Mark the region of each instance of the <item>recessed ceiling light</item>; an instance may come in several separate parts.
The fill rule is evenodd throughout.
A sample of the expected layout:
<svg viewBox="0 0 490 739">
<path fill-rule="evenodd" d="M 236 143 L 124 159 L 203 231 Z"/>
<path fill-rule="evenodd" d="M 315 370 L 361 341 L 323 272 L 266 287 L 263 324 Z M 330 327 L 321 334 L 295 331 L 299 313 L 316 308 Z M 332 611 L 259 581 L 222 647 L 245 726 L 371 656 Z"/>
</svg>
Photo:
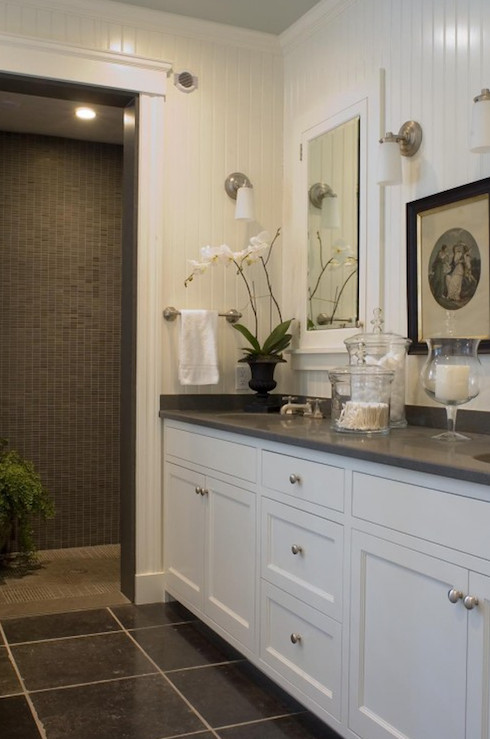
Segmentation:
<svg viewBox="0 0 490 739">
<path fill-rule="evenodd" d="M 88 120 L 92 119 L 96 117 L 96 113 L 93 109 L 86 107 L 80 107 L 76 109 L 76 116 L 81 119 Z"/>
</svg>

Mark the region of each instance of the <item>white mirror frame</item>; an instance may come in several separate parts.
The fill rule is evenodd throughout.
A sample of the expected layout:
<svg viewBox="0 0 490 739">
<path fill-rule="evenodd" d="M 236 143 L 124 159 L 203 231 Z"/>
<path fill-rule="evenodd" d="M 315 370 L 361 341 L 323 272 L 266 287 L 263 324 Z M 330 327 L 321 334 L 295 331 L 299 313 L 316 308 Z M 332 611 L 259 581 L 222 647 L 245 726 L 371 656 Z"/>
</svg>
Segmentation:
<svg viewBox="0 0 490 739">
<path fill-rule="evenodd" d="M 295 205 L 292 232 L 297 244 L 301 244 L 301 253 L 295 260 L 301 279 L 296 281 L 295 315 L 300 319 L 299 341 L 291 353 L 292 368 L 296 370 L 321 370 L 340 362 L 331 355 L 346 355 L 345 339 L 361 331 L 370 331 L 369 322 L 375 308 L 382 307 L 381 293 L 382 273 L 381 202 L 380 189 L 376 182 L 375 168 L 377 144 L 380 135 L 380 91 L 382 79 L 381 73 L 379 78 L 362 91 L 354 90 L 332 98 L 313 113 L 298 122 L 296 140 L 300 145 L 301 156 L 295 169 L 292 184 L 292 201 Z M 359 233 L 359 328 L 306 331 L 307 309 L 308 179 L 308 144 L 311 140 L 351 119 L 360 115 Z M 340 363 L 345 363 L 345 356 L 341 356 Z"/>
</svg>

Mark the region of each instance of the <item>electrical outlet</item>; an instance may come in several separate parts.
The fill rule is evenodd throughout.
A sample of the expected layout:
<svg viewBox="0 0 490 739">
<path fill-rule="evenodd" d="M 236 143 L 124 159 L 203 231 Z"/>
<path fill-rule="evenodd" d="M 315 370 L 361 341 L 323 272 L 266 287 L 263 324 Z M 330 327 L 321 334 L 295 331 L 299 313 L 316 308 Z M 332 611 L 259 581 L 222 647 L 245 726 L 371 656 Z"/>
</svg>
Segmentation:
<svg viewBox="0 0 490 739">
<path fill-rule="evenodd" d="M 245 364 L 238 364 L 235 369 L 235 390 L 248 390 L 249 388 L 248 383 L 250 379 L 250 368 Z"/>
</svg>

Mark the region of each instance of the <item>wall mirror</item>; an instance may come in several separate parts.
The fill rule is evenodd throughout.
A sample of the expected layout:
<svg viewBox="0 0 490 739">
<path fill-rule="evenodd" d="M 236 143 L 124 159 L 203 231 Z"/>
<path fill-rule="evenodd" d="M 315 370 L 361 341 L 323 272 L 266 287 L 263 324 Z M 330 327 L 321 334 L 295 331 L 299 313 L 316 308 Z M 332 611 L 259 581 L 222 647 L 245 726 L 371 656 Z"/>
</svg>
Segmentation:
<svg viewBox="0 0 490 739">
<path fill-rule="evenodd" d="M 308 194 L 307 239 L 307 305 L 306 330 L 311 331 L 357 328 L 359 324 L 359 255 L 359 247 L 360 115 L 357 114 L 307 141 Z"/>
<path fill-rule="evenodd" d="M 303 370 L 321 370 L 335 360 L 326 355 L 346 353 L 345 340 L 360 331 L 370 329 L 366 325 L 374 308 L 380 305 L 381 276 L 380 189 L 375 183 L 372 162 L 375 157 L 380 128 L 379 81 L 366 82 L 364 90 L 350 90 L 330 98 L 318 109 L 311 111 L 297 123 L 302 155 L 294 172 L 292 191 L 296 207 L 293 216 L 295 245 L 301 243 L 305 247 L 291 253 L 296 272 L 297 287 L 294 293 L 300 325 L 299 339 L 294 351 L 293 368 Z"/>
</svg>

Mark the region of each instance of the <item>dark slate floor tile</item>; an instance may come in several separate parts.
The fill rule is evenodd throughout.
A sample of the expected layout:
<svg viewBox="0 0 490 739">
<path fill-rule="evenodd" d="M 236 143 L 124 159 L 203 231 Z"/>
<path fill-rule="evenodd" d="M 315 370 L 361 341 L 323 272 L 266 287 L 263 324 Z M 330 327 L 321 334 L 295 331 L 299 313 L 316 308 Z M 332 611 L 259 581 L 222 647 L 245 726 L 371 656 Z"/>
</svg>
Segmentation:
<svg viewBox="0 0 490 739">
<path fill-rule="evenodd" d="M 15 660 L 28 690 L 51 688 L 155 672 L 153 665 L 124 632 L 96 635 L 18 645 L 11 648 Z"/>
<path fill-rule="evenodd" d="M 339 734 L 330 729 L 325 723 L 309 713 L 305 713 L 286 717 L 261 721 L 256 723 L 222 729 L 217 732 L 221 739 L 341 739 Z"/>
<path fill-rule="evenodd" d="M 241 655 L 223 640 L 211 636 L 203 625 L 191 623 L 163 626 L 131 632 L 133 637 L 162 670 L 166 671 L 219 663 L 240 659 Z"/>
<path fill-rule="evenodd" d="M 12 695 L 16 693 L 21 693 L 22 689 L 18 678 L 9 658 L 8 652 L 5 647 L 0 647 L 0 696 Z"/>
<path fill-rule="evenodd" d="M 13 696 L 15 697 L 0 698 L 0 736 L 4 739 L 40 739 L 41 735 L 36 725 L 30 709 L 24 696 Z"/>
<path fill-rule="evenodd" d="M 253 666 L 246 662 L 236 662 L 227 664 L 169 673 L 168 677 L 213 728 L 273 717 L 304 710 L 299 704 L 273 683 L 259 673 Z"/>
<path fill-rule="evenodd" d="M 130 604 L 110 607 L 115 615 L 127 629 L 134 629 L 182 622 L 186 621 L 195 620 L 195 616 L 178 602 L 174 601 L 166 603 L 159 603 L 139 605 Z"/>
<path fill-rule="evenodd" d="M 113 681 L 64 689 L 33 693 L 32 699 L 49 739 L 115 739 L 162 739 L 206 729 L 199 718 L 173 690 L 161 675 L 155 675 Z"/>
<path fill-rule="evenodd" d="M 9 644 L 32 641 L 66 637 L 120 630 L 120 627 L 108 610 L 104 609 L 96 609 L 14 619 L 8 619 L 1 622 Z"/>
</svg>

